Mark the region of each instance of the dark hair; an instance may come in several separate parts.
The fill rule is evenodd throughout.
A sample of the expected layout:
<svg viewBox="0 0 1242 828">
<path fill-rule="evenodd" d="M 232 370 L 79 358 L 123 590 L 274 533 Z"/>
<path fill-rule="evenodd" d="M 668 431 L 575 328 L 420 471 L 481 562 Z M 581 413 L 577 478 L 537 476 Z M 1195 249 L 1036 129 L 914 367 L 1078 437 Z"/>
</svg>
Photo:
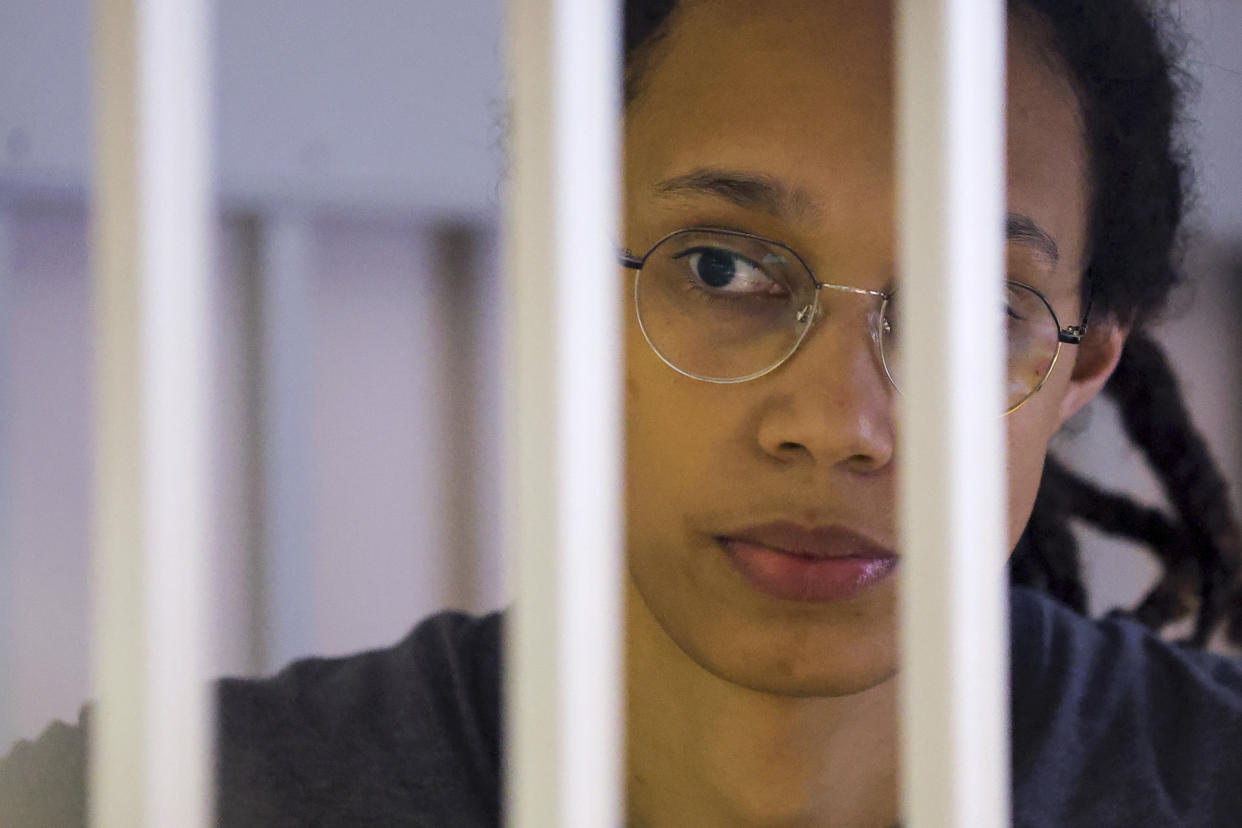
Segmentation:
<svg viewBox="0 0 1242 828">
<path fill-rule="evenodd" d="M 1230 637 L 1242 644 L 1242 590 L 1232 594 L 1242 560 L 1242 537 L 1230 505 L 1225 480 L 1188 415 L 1172 370 L 1145 328 L 1160 315 L 1180 278 L 1182 220 L 1188 197 L 1188 165 L 1177 134 L 1181 89 L 1187 83 L 1176 64 L 1169 23 L 1141 0 L 1009 0 L 1010 12 L 1024 15 L 1077 92 L 1089 165 L 1090 196 L 1083 296 L 1091 298 L 1093 319 L 1108 316 L 1132 327 L 1121 361 L 1105 390 L 1117 403 L 1127 435 L 1141 448 L 1164 487 L 1175 516 L 1142 506 L 1079 477 L 1050 457 L 1032 515 L 1010 562 L 1011 581 L 1041 588 L 1082 613 L 1086 611 L 1086 592 L 1081 579 L 1078 548 L 1068 522 L 1075 518 L 1146 544 L 1161 562 L 1165 575 L 1130 614 L 1156 629 L 1198 610 L 1192 644 L 1203 646 L 1225 612 L 1230 613 Z M 632 102 L 639 94 L 677 0 L 625 0 L 625 101 Z"/>
</svg>

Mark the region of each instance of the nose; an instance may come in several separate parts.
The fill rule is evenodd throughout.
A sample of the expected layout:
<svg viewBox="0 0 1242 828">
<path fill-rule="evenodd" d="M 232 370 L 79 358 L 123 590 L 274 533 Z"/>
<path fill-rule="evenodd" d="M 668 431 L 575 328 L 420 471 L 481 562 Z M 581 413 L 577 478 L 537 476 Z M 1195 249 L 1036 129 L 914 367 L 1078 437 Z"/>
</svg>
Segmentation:
<svg viewBox="0 0 1242 828">
<path fill-rule="evenodd" d="M 858 473 L 870 473 L 884 468 L 892 461 L 895 449 L 894 389 L 886 376 L 880 358 L 874 321 L 878 308 L 830 301 L 795 354 L 779 369 L 755 381 L 765 384 L 766 393 L 758 426 L 758 442 L 762 451 L 782 463 L 808 463 L 817 467 L 839 468 Z"/>
</svg>

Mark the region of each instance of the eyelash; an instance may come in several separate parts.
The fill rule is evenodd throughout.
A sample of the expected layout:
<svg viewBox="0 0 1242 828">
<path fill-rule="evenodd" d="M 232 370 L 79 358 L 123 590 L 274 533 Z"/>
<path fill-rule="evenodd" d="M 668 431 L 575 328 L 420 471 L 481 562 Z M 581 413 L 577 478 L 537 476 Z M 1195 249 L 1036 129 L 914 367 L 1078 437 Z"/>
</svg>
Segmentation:
<svg viewBox="0 0 1242 828">
<path fill-rule="evenodd" d="M 763 266 L 744 254 L 727 248 L 708 246 L 694 246 L 686 249 L 676 254 L 671 258 L 681 260 L 694 254 L 714 251 L 726 253 L 737 261 L 763 275 L 770 283 L 779 284 L 778 280 L 771 277 Z M 757 295 L 752 293 L 739 293 L 720 290 L 713 290 L 688 275 L 685 280 L 687 289 L 698 293 L 708 299 L 731 301 L 735 302 Z"/>
</svg>

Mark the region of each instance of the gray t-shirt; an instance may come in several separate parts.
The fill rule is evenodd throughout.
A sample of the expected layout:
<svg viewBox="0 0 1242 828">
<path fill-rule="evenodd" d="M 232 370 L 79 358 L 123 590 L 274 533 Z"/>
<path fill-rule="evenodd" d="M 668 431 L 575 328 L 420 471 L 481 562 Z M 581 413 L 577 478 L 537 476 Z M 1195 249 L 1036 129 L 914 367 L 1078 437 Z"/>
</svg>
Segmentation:
<svg viewBox="0 0 1242 828">
<path fill-rule="evenodd" d="M 339 659 L 304 660 L 264 680 L 226 680 L 220 684 L 219 819 L 227 826 L 419 826 L 449 828 L 499 825 L 500 800 L 500 614 L 478 618 L 444 612 L 425 620 L 396 647 Z M 1039 593 L 1015 587 L 1011 602 L 1015 826 L 1098 827 L 1242 826 L 1242 662 L 1178 649 L 1129 621 L 1084 619 Z M 54 724 L 34 743 L 22 742 L 0 764 L 0 825 L 36 828 L 83 825 L 85 720 L 76 727 Z"/>
<path fill-rule="evenodd" d="M 296 662 L 269 679 L 221 681 L 218 686 L 217 818 L 220 825 L 272 828 L 287 826 L 423 826 L 472 828 L 499 824 L 499 740 L 500 614 L 476 618 L 446 611 L 424 620 L 396 647 L 334 659 L 310 659 Z M 89 728 L 89 707 L 76 727 L 53 723 L 34 743 L 19 743 L 0 764 L 0 825 L 4 828 L 54 828 L 85 825 L 84 734 Z"/>
</svg>

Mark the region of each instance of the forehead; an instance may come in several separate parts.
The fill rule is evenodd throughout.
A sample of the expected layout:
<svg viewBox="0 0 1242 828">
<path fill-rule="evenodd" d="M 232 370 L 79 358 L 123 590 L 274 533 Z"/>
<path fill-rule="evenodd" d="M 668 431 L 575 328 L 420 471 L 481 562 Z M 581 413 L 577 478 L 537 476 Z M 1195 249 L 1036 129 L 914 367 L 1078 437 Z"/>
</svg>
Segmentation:
<svg viewBox="0 0 1242 828">
<path fill-rule="evenodd" d="M 656 162 L 671 165 L 694 163 L 703 153 L 774 156 L 779 147 L 789 157 L 772 162 L 813 160 L 818 166 L 828 160 L 872 163 L 880 173 L 891 166 L 892 61 L 884 46 L 890 40 L 891 24 L 886 13 L 857 13 L 828 26 L 823 5 L 779 0 L 769 3 L 691 0 L 680 5 L 643 81 L 642 90 L 630 112 L 630 122 L 655 139 L 641 150 L 652 153 Z"/>
<path fill-rule="evenodd" d="M 696 168 L 713 167 L 748 170 L 778 178 L 806 191 L 821 208 L 823 224 L 861 239 L 870 233 L 877 245 L 891 244 L 894 180 L 895 122 L 894 19 L 890 3 L 868 0 L 835 3 L 828 0 L 683 0 L 654 52 L 638 96 L 627 113 L 627 187 L 631 198 L 643 198 L 642 188 Z M 1010 209 L 1031 216 L 1055 238 L 1065 257 L 1077 264 L 1081 257 L 1086 215 L 1085 154 L 1074 91 L 1044 49 L 1037 27 L 1017 20 L 1010 25 L 1007 83 L 1007 151 Z"/>
</svg>

